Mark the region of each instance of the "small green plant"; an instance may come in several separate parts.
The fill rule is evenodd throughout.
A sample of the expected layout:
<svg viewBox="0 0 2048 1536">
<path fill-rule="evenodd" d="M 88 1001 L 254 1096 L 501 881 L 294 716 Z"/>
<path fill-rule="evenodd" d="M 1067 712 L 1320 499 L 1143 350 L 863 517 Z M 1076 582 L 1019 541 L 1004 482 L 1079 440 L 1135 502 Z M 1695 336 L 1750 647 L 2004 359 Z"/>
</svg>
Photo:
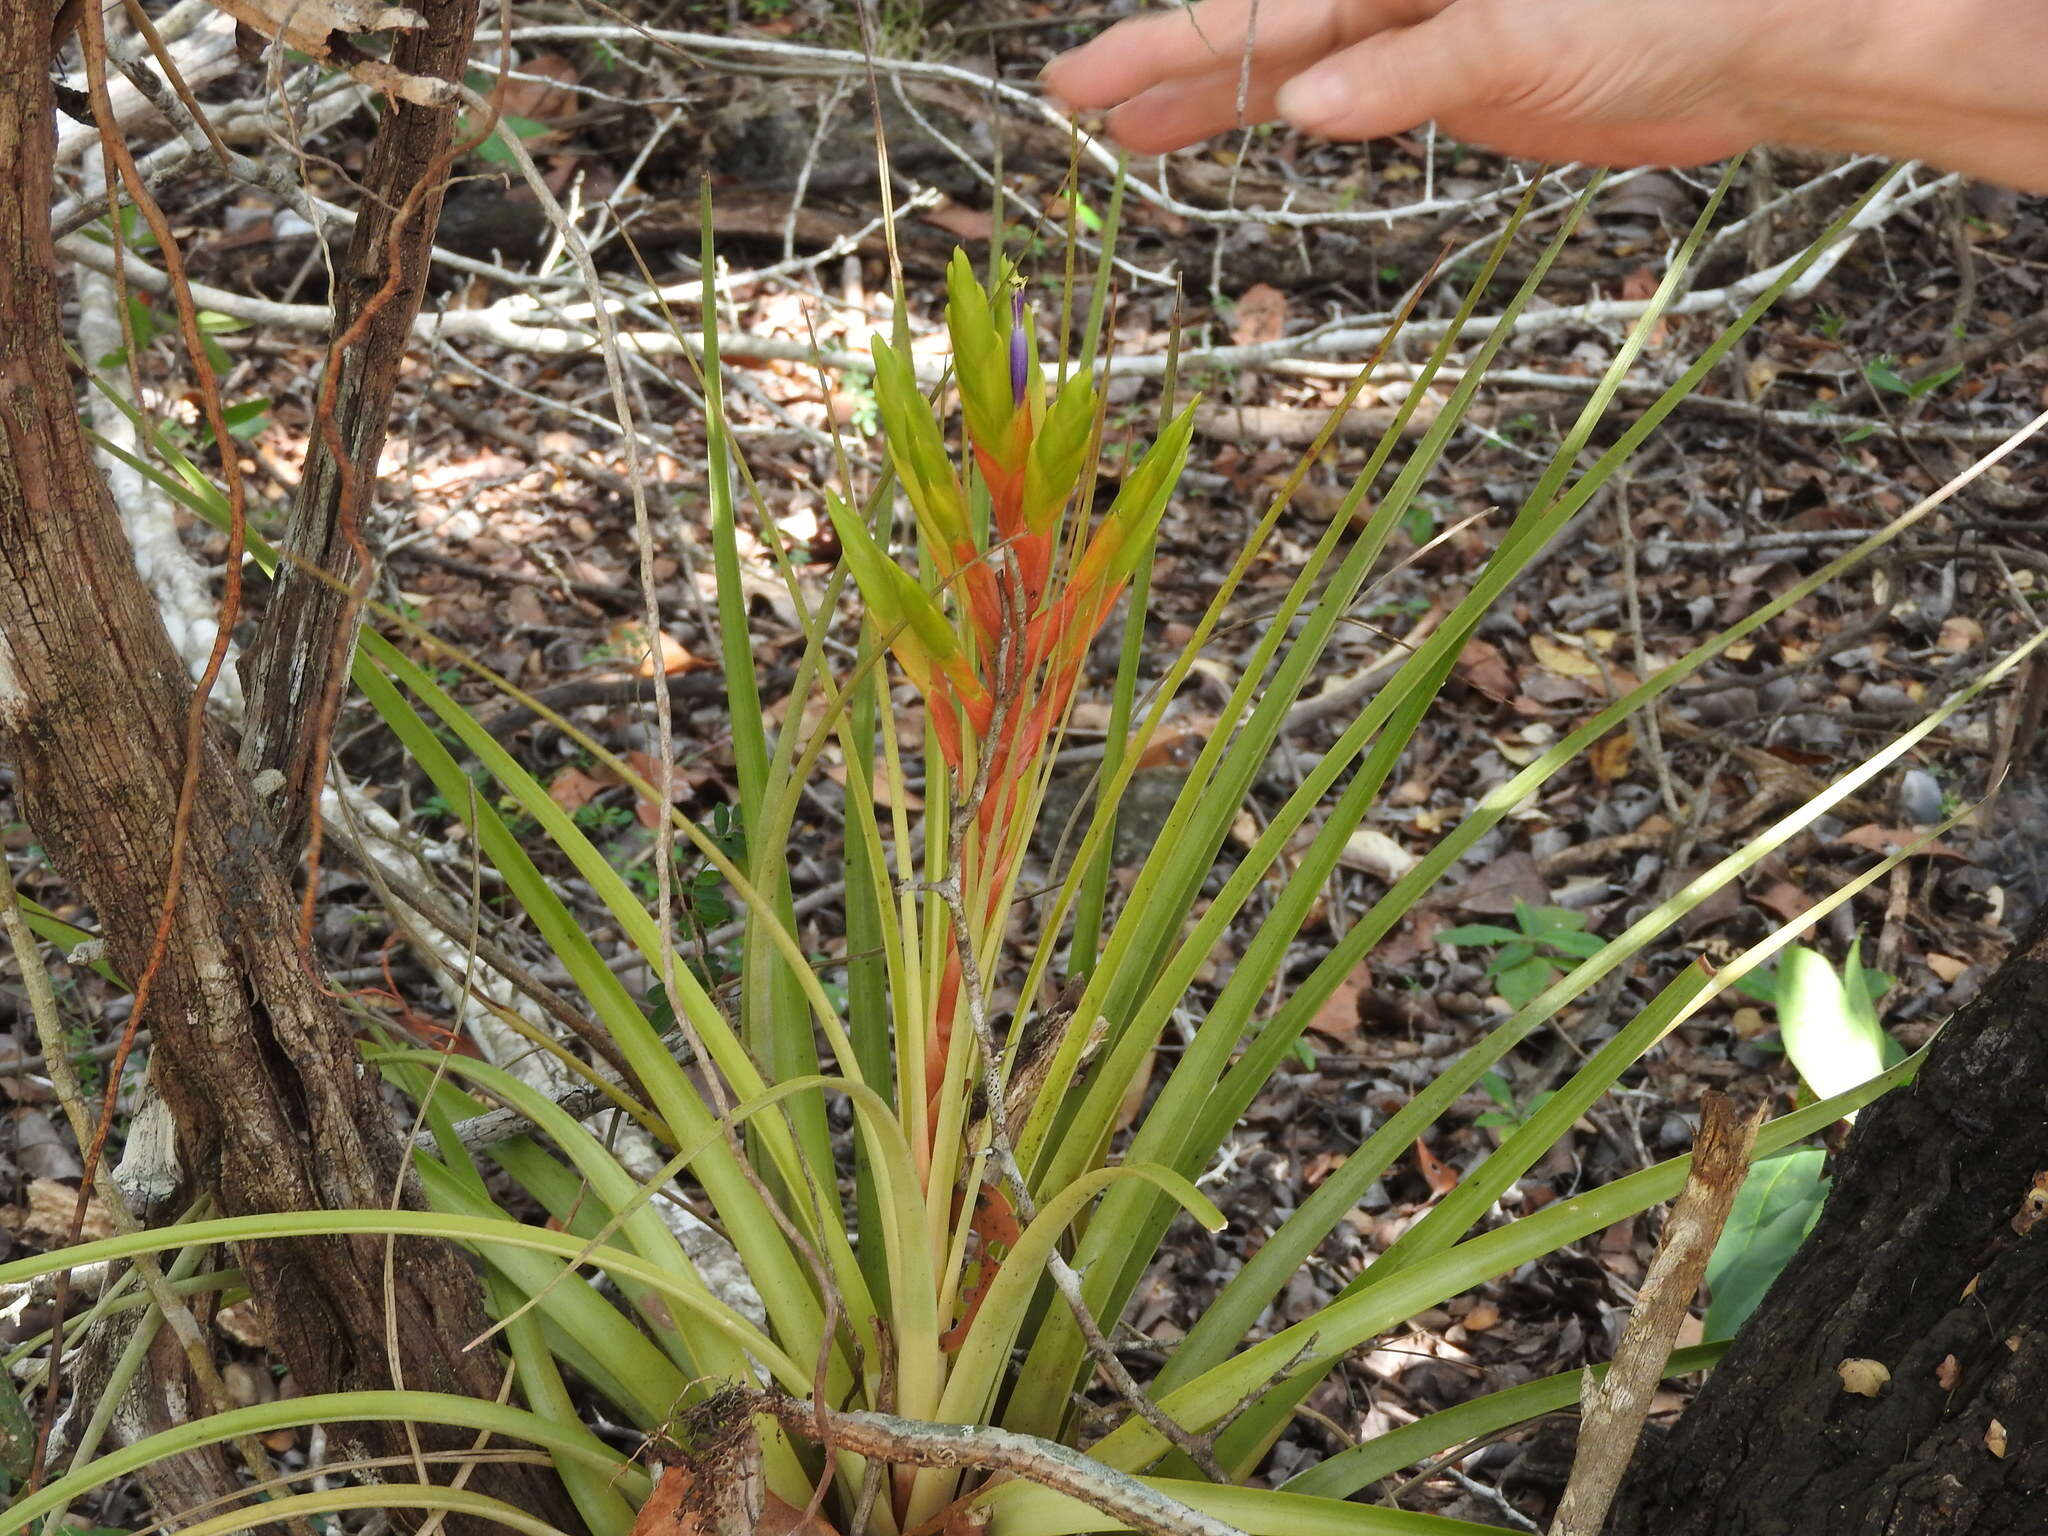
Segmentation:
<svg viewBox="0 0 2048 1536">
<path fill-rule="evenodd" d="M 1445 930 L 1437 935 L 1438 942 L 1493 951 L 1484 976 L 1494 983 L 1501 997 L 1514 1007 L 1523 1007 L 1557 981 L 1566 963 L 1590 957 L 1603 949 L 1604 941 L 1586 931 L 1585 913 L 1553 906 L 1515 902 L 1514 929 L 1495 924 L 1469 924 Z"/>
<path fill-rule="evenodd" d="M 1817 951 L 1797 944 L 1787 946 L 1773 968 L 1753 972 L 1737 984 L 1742 991 L 1777 1008 L 1786 1054 L 1801 1076 L 1802 1100 L 1811 1103 L 1878 1075 L 1905 1059 L 1905 1053 L 1881 1026 L 1876 1003 L 1892 979 L 1861 964 L 1860 945 L 1853 942 L 1839 972 Z M 1712 1299 L 1708 1328 L 1731 1334 L 1751 1312 L 1817 1221 L 1828 1187 L 1822 1149 L 1803 1146 L 1757 1162 L 1746 1178 L 1708 1268 Z"/>
<path fill-rule="evenodd" d="M 852 406 L 847 421 L 862 437 L 872 437 L 879 428 L 879 409 L 870 375 L 854 372 L 846 375 L 840 382 L 839 393 Z"/>
<path fill-rule="evenodd" d="M 578 807 L 572 817 L 576 825 L 586 832 L 596 836 L 603 836 L 634 824 L 635 818 L 630 808 L 615 803 L 593 800 Z"/>
<path fill-rule="evenodd" d="M 1505 1076 L 1497 1071 L 1489 1071 L 1480 1077 L 1480 1087 L 1498 1108 L 1480 1113 L 1474 1120 L 1474 1125 L 1506 1131 L 1520 1130 L 1553 1096 L 1553 1091 L 1547 1090 L 1534 1095 L 1525 1106 L 1517 1104 L 1512 1087 Z"/>
<path fill-rule="evenodd" d="M 1965 369 L 1959 364 L 1915 378 L 1909 378 L 1898 371 L 1898 359 L 1886 353 L 1868 362 L 1864 370 L 1866 379 L 1876 389 L 1902 396 L 1911 401 L 1918 401 L 1939 390 L 1960 376 Z"/>
</svg>

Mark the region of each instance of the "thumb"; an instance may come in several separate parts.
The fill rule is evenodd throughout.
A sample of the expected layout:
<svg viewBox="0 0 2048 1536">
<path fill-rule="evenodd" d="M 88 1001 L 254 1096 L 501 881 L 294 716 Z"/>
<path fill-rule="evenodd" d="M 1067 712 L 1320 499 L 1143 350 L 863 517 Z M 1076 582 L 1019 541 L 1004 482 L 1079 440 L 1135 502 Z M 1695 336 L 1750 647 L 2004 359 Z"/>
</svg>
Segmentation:
<svg viewBox="0 0 2048 1536">
<path fill-rule="evenodd" d="M 1453 2 L 1437 15 L 1416 25 L 1383 31 L 1330 57 L 1286 82 L 1277 93 L 1277 110 L 1291 125 L 1322 138 L 1363 141 L 1406 131 L 1422 123 L 1493 99 L 1498 87 L 1500 42 L 1472 20 L 1483 7 Z"/>
</svg>

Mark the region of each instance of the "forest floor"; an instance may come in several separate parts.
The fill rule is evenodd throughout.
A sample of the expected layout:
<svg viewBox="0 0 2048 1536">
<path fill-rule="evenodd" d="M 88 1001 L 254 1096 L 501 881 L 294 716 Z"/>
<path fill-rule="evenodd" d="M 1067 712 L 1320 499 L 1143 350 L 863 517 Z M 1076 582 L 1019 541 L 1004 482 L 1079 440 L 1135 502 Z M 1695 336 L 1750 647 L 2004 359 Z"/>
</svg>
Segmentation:
<svg viewBox="0 0 2048 1536">
<path fill-rule="evenodd" d="M 1304 975 L 1390 879 L 1474 803 L 1609 698 L 1915 504 L 2048 404 L 2048 202 L 1960 183 L 1892 209 L 1806 294 L 1776 307 L 1486 622 L 1293 955 Z M 1609 937 L 1906 727 L 2040 622 L 2048 586 L 2048 455 L 2032 446 L 1955 497 L 1882 555 L 1767 626 L 1504 823 L 1382 944 L 1314 1025 L 1310 1048 L 1260 1096 L 1203 1186 L 1232 1219 L 1219 1239 L 1179 1226 L 1126 1321 L 1136 1358 L 1164 1350 L 1221 1281 L 1386 1114 L 1507 1013 L 1488 945 L 1441 940 L 1456 925 L 1564 922 Z M 800 49 L 858 46 L 843 7 L 816 0 L 739 0 L 737 21 L 768 50 L 737 63 L 632 40 L 532 37 L 503 99 L 562 195 L 589 210 L 612 199 L 657 281 L 693 277 L 699 177 L 709 177 L 723 267 L 785 270 L 728 286 L 722 319 L 780 356 L 728 355 L 728 411 L 755 485 L 742 542 L 764 707 L 778 724 L 803 639 L 766 541 L 781 539 L 811 599 L 836 561 L 820 493 L 837 478 L 833 433 L 874 459 L 874 400 L 857 372 L 802 362 L 805 348 L 860 350 L 888 321 L 890 284 L 865 82 L 826 73 Z M 1264 128 L 1132 170 L 1148 184 L 1125 197 L 1112 347 L 1120 359 L 1162 359 L 1179 327 L 1182 393 L 1203 396 L 1193 466 L 1161 529 L 1145 646 L 1151 676 L 1186 638 L 1234 554 L 1355 374 L 1360 349 L 1326 345 L 1328 327 L 1379 317 L 1448 249 L 1416 320 L 1443 320 L 1532 168 L 1426 136 L 1336 147 Z M 1884 1025 L 1911 1047 L 1975 990 L 2048 886 L 2048 757 L 2037 734 L 2048 674 L 2041 664 L 1952 718 L 1882 778 L 1686 918 L 1662 945 L 1567 1009 L 1372 1193 L 1273 1309 L 1274 1328 L 1314 1311 L 1693 955 L 1724 961 L 1921 829 L 2003 785 L 1990 807 L 1837 913 L 1809 942 L 1881 975 Z M 632 665 L 641 600 L 622 458 L 598 361 L 502 348 L 455 322 L 509 291 L 492 280 L 445 273 L 428 300 L 451 324 L 407 369 L 381 488 L 387 598 L 622 751 L 649 750 L 648 682 Z M 1713 170 L 1617 176 L 1595 198 L 1560 259 L 1311 687 L 1362 690 L 1437 624 L 1473 581 L 1714 186 Z M 1030 85 L 1042 62 L 1126 6 L 1081 16 L 1046 0 L 1001 0 L 885 32 L 887 50 L 956 72 L 882 87 L 900 227 L 912 335 L 939 325 L 942 263 L 957 244 L 986 259 L 998 145 L 1014 253 L 1033 282 L 1056 287 L 1069 141 L 1046 117 L 974 80 Z M 1265 1471 L 1270 1477 L 1472 1394 L 1607 1358 L 1657 1237 L 1645 1217 L 1422 1316 L 1327 1380 Z M 705 817 L 738 799 L 712 609 L 702 410 L 687 363 L 646 357 L 633 379 L 667 506 L 658 561 L 685 812 Z M 1703 1090 L 1789 1102 L 1797 1086 L 1767 1001 L 1731 994 L 1666 1040 L 1510 1194 L 1513 1215 L 1685 1150 Z M 1294 499 L 1173 712 L 1118 849 L 1127 876 L 1148 847 L 1146 799 L 1167 800 L 1282 593 L 1364 463 L 1427 346 L 1405 341 Z M 0 1255 L 49 1245 L 79 1170 L 11 977 L 0 990 Z M 1881 169 L 1780 151 L 1738 176 L 1690 289 L 1725 289 L 1796 252 Z M 281 509 L 302 461 L 320 345 L 281 323 L 222 334 L 258 501 Z M 258 194 L 212 202 L 168 190 L 197 280 L 264 300 L 319 300 L 317 247 Z M 457 689 L 626 870 L 650 869 L 646 809 L 564 738 L 465 679 Z M 355 871 L 325 870 L 320 945 L 341 985 L 391 991 L 429 1019 L 437 996 Z M 480 159 L 445 214 L 442 245 L 516 274 L 561 264 L 537 208 Z M 844 954 L 835 912 L 844 798 L 823 781 L 790 845 L 807 952 Z M 336 731 L 342 766 L 419 835 L 446 842 L 459 829 L 362 709 Z M 1244 808 L 1251 829 L 1295 787 L 1350 714 L 1303 710 Z M 1632 377 L 1659 386 L 1681 373 L 1731 312 L 1709 306 L 1662 323 Z M 1584 177 L 1571 173 L 1541 198 L 1482 313 L 1504 303 Z M 59 972 L 88 1059 L 124 1010 L 82 966 Z M 25 893 L 88 925 L 11 809 L 6 841 Z M 1465 1465 L 1536 1512 L 1551 1474 L 1518 1445 Z M 1120 423 L 1145 433 L 1161 408 L 1157 372 L 1130 371 L 1111 387 Z M 360 115 L 320 142 L 337 194 L 366 136 Z M 1071 745 L 1102 740 L 1108 664 L 1077 702 Z M 1435 1506 L 1481 1521 L 1507 1518 L 1488 1496 L 1442 1481 Z M 680 4 L 647 25 L 725 32 L 726 10 Z M 588 891 L 564 876 L 602 950 L 629 947 Z M 1081 223 L 1109 207 L 1104 167 L 1081 159 Z M 522 13 L 520 24 L 606 21 L 566 4 Z M 1624 393 L 1595 450 L 1637 416 L 1649 393 Z M 142 373 L 176 393 L 176 361 L 160 343 Z M 1061 773 L 1078 803 L 1091 777 L 1085 749 Z M 218 564 L 218 536 L 190 525 L 189 545 Z M 725 898 L 706 886 L 699 915 L 717 930 Z M 635 259 L 612 238 L 599 262 L 622 273 Z"/>
</svg>

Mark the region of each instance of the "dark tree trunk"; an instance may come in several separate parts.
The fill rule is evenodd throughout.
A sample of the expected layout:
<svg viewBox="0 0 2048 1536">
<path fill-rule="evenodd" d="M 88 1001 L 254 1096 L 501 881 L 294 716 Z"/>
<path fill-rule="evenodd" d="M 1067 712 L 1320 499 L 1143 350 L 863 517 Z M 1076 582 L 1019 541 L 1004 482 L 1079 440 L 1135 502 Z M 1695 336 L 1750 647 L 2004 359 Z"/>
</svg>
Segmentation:
<svg viewBox="0 0 2048 1536">
<path fill-rule="evenodd" d="M 191 687 L 143 583 L 82 436 L 61 341 L 55 268 L 47 217 L 53 139 L 47 3 L 0 0 L 0 263 L 0 749 L 16 764 L 22 808 L 56 865 L 97 911 L 112 961 L 131 979 L 143 972 L 165 894 Z M 312 977 L 295 943 L 295 906 L 284 860 L 227 742 L 207 735 L 169 948 L 149 1010 L 154 1072 L 176 1119 L 187 1172 L 234 1214 L 387 1206 L 405 1166 L 400 1139 L 342 1012 Z M 502 1371 L 492 1353 L 461 1348 L 484 1324 L 477 1279 L 456 1249 L 436 1242 L 400 1241 L 387 1296 L 383 1239 L 327 1237 L 248 1244 L 239 1256 L 277 1348 L 306 1393 L 388 1386 L 387 1315 L 409 1387 L 494 1396 Z M 473 1484 L 574 1528 L 559 1486 L 530 1467 L 480 1466 Z M 362 1426 L 361 1437 L 376 1451 L 404 1451 L 398 1426 Z M 461 1437 L 427 1427 L 422 1440 L 446 1446 Z"/>
<path fill-rule="evenodd" d="M 251 776 L 275 768 L 286 782 L 270 809 L 284 843 L 295 851 L 323 773 L 332 712 L 350 668 L 361 609 L 351 592 L 367 589 L 379 559 L 368 520 L 393 399 L 422 298 L 448 174 L 456 111 L 386 100 L 366 167 L 357 219 L 333 284 L 333 339 L 318 398 L 329 403 L 328 421 L 316 421 L 282 542 L 284 548 L 342 585 L 284 563 L 258 634 L 242 661 L 247 703 L 240 760 Z M 425 27 L 398 35 L 390 63 L 407 74 L 462 80 L 477 20 L 478 0 L 420 0 Z"/>
<path fill-rule="evenodd" d="M 2048 1216 L 2023 1235 L 2014 1229 L 2037 1175 L 2048 1169 L 2048 912 L 1979 995 L 1944 1027 L 1916 1081 L 1865 1111 L 1853 1132 L 1819 1223 L 1667 1441 L 1642 1451 L 1609 1526 L 1610 1536 L 2009 1536 L 2048 1532 Z M 1846 1358 L 1877 1359 L 1892 1375 L 1877 1399 L 1845 1393 L 1836 1367 Z"/>
</svg>

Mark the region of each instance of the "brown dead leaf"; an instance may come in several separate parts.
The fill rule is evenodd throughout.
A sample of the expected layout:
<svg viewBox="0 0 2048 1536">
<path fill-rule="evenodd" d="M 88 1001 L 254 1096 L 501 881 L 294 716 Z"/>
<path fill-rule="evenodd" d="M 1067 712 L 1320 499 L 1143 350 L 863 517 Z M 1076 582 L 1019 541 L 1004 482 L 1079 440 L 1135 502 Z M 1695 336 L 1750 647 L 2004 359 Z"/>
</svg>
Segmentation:
<svg viewBox="0 0 2048 1536">
<path fill-rule="evenodd" d="M 992 214 L 989 210 L 979 209 L 942 197 L 937 204 L 920 215 L 922 222 L 936 227 L 960 240 L 985 243 L 992 238 L 993 228 Z"/>
<path fill-rule="evenodd" d="M 679 1465 L 660 1467 L 653 1488 L 637 1514 L 630 1536 L 701 1536 L 702 1522 L 684 1506 L 693 1481 L 688 1470 Z"/>
<path fill-rule="evenodd" d="M 2000 1420 L 1994 1418 L 1989 1422 L 1984 1437 L 1985 1448 L 1996 1457 L 2003 1458 L 2008 1452 L 2008 1435 L 2005 1427 Z"/>
<path fill-rule="evenodd" d="M 1461 1322 L 1468 1332 L 1475 1333 L 1487 1331 L 1499 1323 L 1501 1315 L 1498 1306 L 1486 1300 L 1475 1303 L 1466 1313 Z"/>
<path fill-rule="evenodd" d="M 503 616 L 511 627 L 526 629 L 547 625 L 551 621 L 547 607 L 539 592 L 530 585 L 515 585 L 505 599 Z"/>
<path fill-rule="evenodd" d="M 1811 905 L 1805 892 L 1789 882 L 1779 881 L 1751 898 L 1756 904 L 1785 921 L 1794 920 Z"/>
<path fill-rule="evenodd" d="M 820 1514 L 808 1514 L 770 1491 L 766 1495 L 763 1509 L 755 1528 L 755 1536 L 837 1536 L 836 1527 Z"/>
<path fill-rule="evenodd" d="M 53 1179 L 37 1178 L 29 1181 L 27 1192 L 28 1209 L 21 1225 L 21 1232 L 48 1247 L 68 1240 L 78 1192 L 73 1186 Z M 88 1203 L 79 1237 L 83 1241 L 93 1241 L 113 1236 L 114 1229 L 111 1218 L 96 1196 Z"/>
<path fill-rule="evenodd" d="M 1969 968 L 1969 962 L 1959 958 L 1939 953 L 1928 953 L 1924 958 L 1929 968 L 1945 983 L 1952 983 Z"/>
<path fill-rule="evenodd" d="M 1371 991 L 1371 974 L 1369 966 L 1362 965 L 1343 981 L 1307 1024 L 1308 1029 L 1333 1040 L 1348 1041 L 1358 1034 L 1361 1023 L 1360 1008 L 1363 1000 Z"/>
<path fill-rule="evenodd" d="M 1461 910 L 1480 915 L 1512 915 L 1518 901 L 1538 906 L 1549 901 L 1549 889 L 1534 858 L 1527 851 L 1516 850 L 1493 860 L 1472 875 L 1458 892 L 1454 902 Z"/>
<path fill-rule="evenodd" d="M 1961 1379 L 1961 1368 L 1956 1356 L 1948 1353 L 1936 1367 L 1936 1383 L 1945 1391 L 1953 1391 Z"/>
<path fill-rule="evenodd" d="M 1659 277 L 1646 265 L 1635 269 L 1624 277 L 1620 289 L 1621 299 L 1637 302 L 1646 302 L 1654 296 L 1659 286 Z M 1668 338 L 1669 332 L 1667 317 L 1659 316 L 1645 344 L 1652 350 L 1661 347 Z"/>
<path fill-rule="evenodd" d="M 1918 830 L 1909 828 L 1888 828 L 1875 823 L 1867 823 L 1841 834 L 1834 841 L 1874 852 L 1888 854 L 1915 841 L 1920 834 Z M 1961 859 L 1962 855 L 1944 843 L 1935 841 L 1918 850 L 1919 855 Z"/>
<path fill-rule="evenodd" d="M 1577 644 L 1538 632 L 1530 635 L 1531 650 L 1540 666 L 1559 675 L 1592 681 L 1602 679 L 1602 668 Z"/>
<path fill-rule="evenodd" d="M 2048 1171 L 2035 1173 L 2030 1189 L 2023 1198 L 2020 1209 L 2011 1220 L 2010 1226 L 2017 1235 L 2026 1236 L 2048 1215 Z"/>
<path fill-rule="evenodd" d="M 1624 728 L 1605 736 L 1590 749 L 1588 758 L 1597 782 L 1606 785 L 1617 784 L 1627 777 L 1632 764 L 1634 737 L 1631 730 Z"/>
<path fill-rule="evenodd" d="M 1455 674 L 1474 689 L 1497 700 L 1505 700 L 1516 692 L 1515 673 L 1500 649 L 1484 639 L 1475 638 L 1466 642 L 1460 654 Z"/>
<path fill-rule="evenodd" d="M 1941 624 L 1936 643 L 1940 650 L 1958 654 L 1969 651 L 1982 643 L 1984 638 L 1982 625 L 1975 619 L 1965 615 L 1953 615 Z"/>
<path fill-rule="evenodd" d="M 1458 1171 L 1437 1157 L 1419 1137 L 1415 1145 L 1418 1170 L 1425 1179 L 1432 1196 L 1440 1197 L 1455 1189 L 1459 1181 Z"/>
<path fill-rule="evenodd" d="M 636 669 L 639 677 L 650 678 L 656 675 L 654 651 L 646 643 L 644 624 L 632 621 L 624 621 L 614 626 L 607 637 L 610 647 Z M 659 637 L 659 651 L 662 674 L 672 676 L 712 668 L 716 664 L 695 654 L 664 630 Z"/>
<path fill-rule="evenodd" d="M 1443 914 L 1432 909 L 1418 908 L 1412 910 L 1392 935 L 1374 948 L 1374 956 L 1383 968 L 1394 970 L 1406 966 L 1428 952 L 1434 945 L 1436 932 L 1451 925 Z"/>
<path fill-rule="evenodd" d="M 548 793 L 551 800 L 563 810 L 572 814 L 609 786 L 606 782 L 590 775 L 574 765 L 567 765 L 558 771 L 548 783 Z"/>
<path fill-rule="evenodd" d="M 549 52 L 516 66 L 517 75 L 533 78 L 503 78 L 492 88 L 490 95 L 503 114 L 544 122 L 565 116 L 577 109 L 575 88 L 581 77 L 574 64 L 565 56 Z"/>
<path fill-rule="evenodd" d="M 1289 311 L 1286 295 L 1271 285 L 1259 283 L 1246 290 L 1237 300 L 1232 335 L 1235 344 L 1243 346 L 1279 340 L 1284 334 Z"/>
<path fill-rule="evenodd" d="M 338 33 L 343 40 L 362 34 L 416 29 L 425 25 L 424 17 L 412 10 L 385 6 L 374 0 L 222 0 L 218 7 L 252 30 L 322 62 L 335 62 L 332 43 Z M 348 61 L 346 70 L 361 83 L 422 106 L 443 106 L 458 98 L 451 82 L 404 73 L 383 59 L 371 57 Z"/>
</svg>

